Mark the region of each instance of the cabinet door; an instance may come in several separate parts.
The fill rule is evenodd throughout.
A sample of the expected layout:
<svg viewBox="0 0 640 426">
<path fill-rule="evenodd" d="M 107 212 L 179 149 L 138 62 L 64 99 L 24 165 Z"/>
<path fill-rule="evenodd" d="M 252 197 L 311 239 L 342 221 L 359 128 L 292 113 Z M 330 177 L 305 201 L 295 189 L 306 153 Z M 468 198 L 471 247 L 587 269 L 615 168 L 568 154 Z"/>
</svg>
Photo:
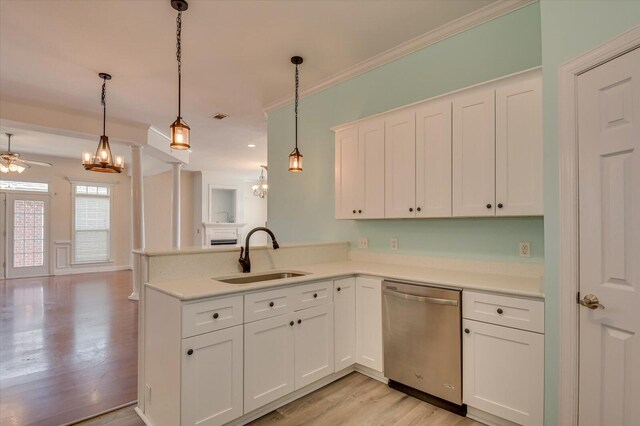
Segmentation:
<svg viewBox="0 0 640 426">
<path fill-rule="evenodd" d="M 258 321 L 244 325 L 245 343 L 244 363 L 245 367 L 244 394 L 244 410 L 245 414 L 294 391 L 294 337 L 293 314 L 289 314 Z"/>
<path fill-rule="evenodd" d="M 182 353 L 181 412 L 182 426 L 199 425 L 214 426 L 224 424 L 243 415 L 243 331 L 242 324 L 231 328 L 204 334 L 182 340 Z"/>
<path fill-rule="evenodd" d="M 463 402 L 470 406 L 524 426 L 543 425 L 544 335 L 465 319 L 463 326 Z"/>
<path fill-rule="evenodd" d="M 333 303 L 320 306 L 296 312 L 295 337 L 295 390 L 299 389 L 324 377 L 334 372 L 334 347 L 333 324 Z"/>
<path fill-rule="evenodd" d="M 358 277 L 356 280 L 356 355 L 357 363 L 377 371 L 382 372 L 383 368 L 382 325 L 381 284 L 381 280 L 375 279 Z"/>
<path fill-rule="evenodd" d="M 334 359 L 335 371 L 339 371 L 356 363 L 356 299 L 355 278 L 347 278 L 334 281 L 334 342 L 335 346 L 334 355 Z"/>
<path fill-rule="evenodd" d="M 493 89 L 477 90 L 471 94 L 455 98 L 453 104 L 453 216 L 495 216 L 495 97 Z"/>
<path fill-rule="evenodd" d="M 452 142 L 451 119 L 451 112 L 452 106 L 450 100 L 430 102 L 416 110 L 416 217 L 450 217 L 452 213 L 451 200 L 451 166 L 452 162 L 451 151 Z"/>
<path fill-rule="evenodd" d="M 392 218 L 415 217 L 415 166 L 416 162 L 415 143 L 415 110 L 398 112 L 385 119 L 385 217 Z"/>
<path fill-rule="evenodd" d="M 542 95 L 541 78 L 536 78 L 499 88 L 496 92 L 496 200 L 497 206 L 496 215 L 543 215 L 543 162 Z"/>
<path fill-rule="evenodd" d="M 335 142 L 335 210 L 336 218 L 341 219 L 351 219 L 356 218 L 358 209 L 362 209 L 364 173 L 362 164 L 364 159 L 359 149 L 358 136 L 358 129 L 355 127 L 351 127 L 336 133 Z"/>
<path fill-rule="evenodd" d="M 379 118 L 366 121 L 360 125 L 358 130 L 359 148 L 363 156 L 362 166 L 363 170 L 362 194 L 363 196 L 362 205 L 358 207 L 357 218 L 384 218 L 385 212 L 385 193 L 384 184 L 385 176 L 383 172 L 385 165 L 385 123 L 383 118 Z"/>
</svg>

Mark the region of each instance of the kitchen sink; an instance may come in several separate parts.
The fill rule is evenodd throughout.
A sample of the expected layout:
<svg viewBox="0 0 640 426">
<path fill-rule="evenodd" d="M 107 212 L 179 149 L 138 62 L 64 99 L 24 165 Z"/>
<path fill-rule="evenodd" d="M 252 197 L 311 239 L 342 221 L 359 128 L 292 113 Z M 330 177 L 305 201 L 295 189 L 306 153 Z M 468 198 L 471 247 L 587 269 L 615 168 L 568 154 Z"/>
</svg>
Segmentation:
<svg viewBox="0 0 640 426">
<path fill-rule="evenodd" d="M 281 272 L 274 272 L 229 278 L 214 278 L 215 280 L 230 284 L 244 284 L 267 281 L 281 279 L 291 278 L 304 276 L 309 274 L 301 272 L 286 271 Z"/>
</svg>

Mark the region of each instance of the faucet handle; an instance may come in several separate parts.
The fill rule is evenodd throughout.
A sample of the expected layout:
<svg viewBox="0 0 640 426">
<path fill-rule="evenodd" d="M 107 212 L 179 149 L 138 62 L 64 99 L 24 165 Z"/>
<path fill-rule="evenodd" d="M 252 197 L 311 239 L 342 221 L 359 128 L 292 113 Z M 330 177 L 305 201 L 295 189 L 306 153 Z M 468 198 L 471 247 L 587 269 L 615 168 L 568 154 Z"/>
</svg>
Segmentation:
<svg viewBox="0 0 640 426">
<path fill-rule="evenodd" d="M 243 260 L 244 252 L 244 247 L 241 247 L 240 255 L 240 259 Z"/>
</svg>

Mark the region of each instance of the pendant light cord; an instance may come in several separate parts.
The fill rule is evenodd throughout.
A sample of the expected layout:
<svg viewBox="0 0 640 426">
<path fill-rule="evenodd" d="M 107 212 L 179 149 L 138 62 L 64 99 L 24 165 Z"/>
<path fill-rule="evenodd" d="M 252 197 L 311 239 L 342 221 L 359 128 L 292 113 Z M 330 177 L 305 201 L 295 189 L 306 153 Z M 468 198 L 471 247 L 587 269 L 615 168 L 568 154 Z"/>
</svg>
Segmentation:
<svg viewBox="0 0 640 426">
<path fill-rule="evenodd" d="M 7 133 L 6 136 L 7 134 L 8 140 L 8 152 L 11 152 L 11 140 L 12 134 Z"/>
<path fill-rule="evenodd" d="M 103 78 L 103 82 L 101 96 L 101 104 L 103 107 L 103 136 L 107 135 L 106 134 L 106 78 Z"/>
<path fill-rule="evenodd" d="M 176 35 L 177 39 L 176 48 L 176 56 L 178 67 L 178 117 L 181 118 L 181 37 L 182 11 L 179 11 L 177 16 L 176 23 L 177 28 Z"/>
<path fill-rule="evenodd" d="M 295 74 L 295 146 L 296 152 L 298 149 L 298 102 L 299 98 L 298 94 L 299 86 L 299 75 L 298 66 L 296 63 Z"/>
</svg>

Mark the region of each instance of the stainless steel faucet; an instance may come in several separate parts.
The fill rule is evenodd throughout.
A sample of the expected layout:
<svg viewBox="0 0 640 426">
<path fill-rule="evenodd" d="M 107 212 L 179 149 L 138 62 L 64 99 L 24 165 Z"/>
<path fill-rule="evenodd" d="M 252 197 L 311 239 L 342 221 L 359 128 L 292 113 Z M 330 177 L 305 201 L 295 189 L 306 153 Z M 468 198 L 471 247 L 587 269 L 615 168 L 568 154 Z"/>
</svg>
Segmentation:
<svg viewBox="0 0 640 426">
<path fill-rule="evenodd" d="M 272 240 L 273 248 L 274 250 L 279 248 L 279 245 L 276 240 L 275 236 L 272 231 L 265 227 L 256 227 L 248 232 L 245 241 L 245 248 L 241 247 L 239 262 L 242 265 L 243 273 L 249 273 L 251 270 L 251 264 L 249 254 L 249 242 L 250 238 L 255 232 L 259 231 L 263 231 L 269 234 Z"/>
</svg>

